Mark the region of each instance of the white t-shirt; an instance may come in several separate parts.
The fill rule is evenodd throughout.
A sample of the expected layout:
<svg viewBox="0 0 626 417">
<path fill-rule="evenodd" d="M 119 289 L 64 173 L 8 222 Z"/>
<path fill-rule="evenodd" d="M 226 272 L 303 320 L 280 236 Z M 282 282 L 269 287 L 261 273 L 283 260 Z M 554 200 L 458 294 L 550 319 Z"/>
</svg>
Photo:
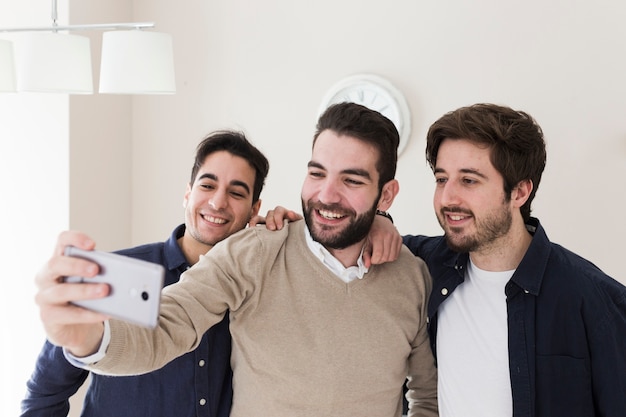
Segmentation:
<svg viewBox="0 0 626 417">
<path fill-rule="evenodd" d="M 464 281 L 439 308 L 438 317 L 437 344 L 439 410 L 441 417 L 501 417 L 512 416 L 512 398 L 508 354 L 507 310 L 505 288 L 514 271 L 494 272 L 479 270 L 470 260 Z"/>
</svg>

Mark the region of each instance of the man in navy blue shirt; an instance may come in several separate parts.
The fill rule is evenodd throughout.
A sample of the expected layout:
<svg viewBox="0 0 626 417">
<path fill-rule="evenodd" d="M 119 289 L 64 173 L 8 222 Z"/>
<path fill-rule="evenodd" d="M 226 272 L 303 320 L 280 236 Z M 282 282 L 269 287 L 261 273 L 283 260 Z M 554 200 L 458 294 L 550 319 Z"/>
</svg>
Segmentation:
<svg viewBox="0 0 626 417">
<path fill-rule="evenodd" d="M 447 113 L 431 126 L 427 135 L 426 156 L 435 176 L 434 209 L 445 236 L 434 237 L 406 235 L 401 239 L 390 221 L 378 215 L 369 238 L 374 242 L 372 263 L 393 259 L 403 243 L 426 262 L 433 278 L 433 288 L 429 301 L 429 331 L 432 350 L 437 359 L 439 412 L 442 417 L 473 417 L 496 416 L 531 417 L 623 417 L 626 413 L 626 287 L 605 274 L 593 264 L 550 240 L 538 220 L 529 214 L 546 162 L 546 151 L 542 130 L 528 113 L 492 104 L 477 104 Z M 297 214 L 278 208 L 267 216 L 267 228 L 282 227 L 282 217 L 297 218 Z"/>
<path fill-rule="evenodd" d="M 184 196 L 185 224 L 178 226 L 167 241 L 139 246 L 117 252 L 124 255 L 161 264 L 166 268 L 165 285 L 169 285 L 179 280 L 181 274 L 217 243 L 245 227 L 250 219 L 257 215 L 261 202 L 259 198 L 269 169 L 268 159 L 249 142 L 241 132 L 219 131 L 208 135 L 198 146 L 189 184 Z M 86 394 L 81 415 L 85 417 L 134 417 L 138 416 L 163 417 L 193 416 L 200 417 L 227 417 L 230 412 L 232 394 L 230 361 L 231 341 L 227 317 L 205 334 L 197 349 L 174 360 L 159 370 L 143 375 L 127 377 L 113 377 L 91 374 L 91 382 Z M 27 385 L 27 394 L 22 403 L 22 416 L 67 416 L 70 398 L 89 376 L 89 372 L 75 367 L 67 362 L 61 348 L 46 342 L 38 358 L 35 369 Z"/>
<path fill-rule="evenodd" d="M 585 259 L 550 241 L 538 220 L 530 216 L 531 206 L 546 163 L 545 145 L 541 129 L 529 114 L 493 104 L 477 104 L 445 114 L 430 127 L 427 137 L 426 157 L 435 175 L 434 209 L 445 235 L 440 237 L 404 236 L 403 243 L 427 262 L 434 282 L 429 304 L 429 327 L 432 349 L 437 358 L 439 381 L 439 410 L 441 416 L 480 417 L 490 415 L 522 417 L 618 417 L 626 414 L 626 288 Z M 389 224 L 381 215 L 377 222 Z"/>
<path fill-rule="evenodd" d="M 545 145 L 541 129 L 529 114 L 493 104 L 479 104 L 455 110 L 443 116 L 432 125 L 427 136 L 426 156 L 435 176 L 434 208 L 445 237 L 404 236 L 404 244 L 427 262 L 434 281 L 429 307 L 431 345 L 438 361 L 440 412 L 442 416 L 474 416 L 497 415 L 556 417 L 624 416 L 626 412 L 626 287 L 606 275 L 593 264 L 549 240 L 539 221 L 531 216 L 531 206 L 546 163 Z"/>
</svg>

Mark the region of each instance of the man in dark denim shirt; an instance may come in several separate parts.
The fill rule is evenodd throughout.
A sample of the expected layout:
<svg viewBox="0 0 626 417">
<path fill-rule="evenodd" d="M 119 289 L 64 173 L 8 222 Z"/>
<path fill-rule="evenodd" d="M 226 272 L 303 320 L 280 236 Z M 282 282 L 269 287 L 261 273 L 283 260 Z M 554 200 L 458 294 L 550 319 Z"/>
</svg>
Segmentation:
<svg viewBox="0 0 626 417">
<path fill-rule="evenodd" d="M 530 206 L 540 181 L 546 158 L 542 130 L 528 114 L 505 107 L 487 104 L 477 104 L 448 113 L 433 124 L 428 132 L 426 156 L 436 178 L 434 201 L 435 212 L 446 235 L 440 237 L 404 236 L 403 243 L 426 261 L 434 281 L 429 304 L 429 327 L 432 349 L 437 357 L 439 378 L 440 416 L 482 417 L 489 415 L 523 417 L 614 417 L 626 415 L 626 287 L 604 273 L 588 261 L 549 240 L 538 220 L 530 216 Z M 377 215 L 377 226 L 392 231 L 391 222 Z"/>
<path fill-rule="evenodd" d="M 514 417 L 561 417 L 626 416 L 626 288 L 589 262 L 555 243 L 551 243 L 537 219 L 531 218 L 528 225 L 529 232 L 534 231 L 531 245 L 505 288 L 508 332 L 508 353 L 513 412 Z M 429 304 L 429 330 L 433 352 L 437 352 L 437 311 L 459 285 L 464 282 L 464 271 L 470 255 L 466 253 L 460 254 L 448 249 L 445 237 L 407 236 L 402 238 L 412 252 L 426 260 L 434 282 Z"/>
<path fill-rule="evenodd" d="M 240 132 L 220 131 L 207 136 L 198 146 L 189 184 L 184 197 L 185 224 L 177 227 L 166 242 L 148 244 L 117 252 L 127 256 L 161 264 L 166 270 L 164 286 L 178 282 L 181 274 L 217 243 L 245 227 L 249 220 L 258 213 L 260 202 L 259 198 L 269 167 L 267 159 Z M 149 374 L 127 377 L 112 377 L 93 374 L 85 398 L 81 415 L 85 417 L 135 416 L 166 417 L 192 416 L 203 417 L 229 417 L 232 398 L 230 359 L 231 345 L 228 315 L 205 334 L 197 349 L 174 360 L 162 368 Z M 89 372 L 72 366 L 64 357 L 62 349 L 46 342 L 38 358 L 35 370 L 27 384 L 27 394 L 22 403 L 22 416 L 66 416 L 69 409 L 69 397 L 73 395 L 88 377 Z"/>
</svg>

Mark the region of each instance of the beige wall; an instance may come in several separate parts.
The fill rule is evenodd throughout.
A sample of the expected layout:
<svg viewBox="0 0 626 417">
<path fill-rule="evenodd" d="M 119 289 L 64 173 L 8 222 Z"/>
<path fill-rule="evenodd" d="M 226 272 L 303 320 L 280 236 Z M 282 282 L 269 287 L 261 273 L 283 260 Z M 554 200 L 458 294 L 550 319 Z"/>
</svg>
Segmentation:
<svg viewBox="0 0 626 417">
<path fill-rule="evenodd" d="M 501 103 L 532 113 L 544 129 L 548 145 L 548 165 L 533 208 L 553 239 L 590 259 L 618 279 L 618 261 L 614 254 L 626 232 L 626 224 L 605 213 L 605 209 L 626 203 L 620 180 L 626 176 L 626 125 L 623 121 L 626 104 L 626 58 L 622 53 L 626 39 L 626 27 L 620 23 L 626 8 L 619 0 L 602 0 L 598 3 L 532 0 L 516 4 L 494 0 L 430 2 L 394 0 L 385 3 L 357 0 L 307 2 L 286 0 L 250 1 L 134 0 L 105 1 L 71 1 L 73 23 L 125 20 L 156 21 L 156 29 L 170 33 L 174 39 L 178 93 L 173 96 L 73 96 L 71 100 L 71 225 L 94 234 L 105 249 L 164 239 L 176 223 L 182 221 L 182 198 L 195 146 L 207 131 L 227 127 L 243 129 L 271 160 L 271 170 L 263 196 L 263 211 L 279 203 L 299 210 L 299 190 L 319 104 L 326 90 L 341 77 L 365 71 L 385 76 L 405 93 L 412 113 L 412 136 L 397 168 L 402 190 L 391 211 L 401 232 L 435 234 L 440 232 L 431 208 L 433 180 L 423 158 L 425 132 L 430 124 L 446 111 L 481 101 Z"/>
<path fill-rule="evenodd" d="M 402 190 L 391 211 L 401 233 L 437 234 L 440 230 L 432 212 L 433 179 L 424 161 L 424 136 L 429 125 L 445 112 L 467 104 L 485 101 L 509 105 L 533 114 L 544 128 L 548 145 L 548 166 L 533 208 L 552 239 L 584 256 L 621 281 L 617 252 L 623 247 L 626 225 L 612 209 L 626 206 L 623 181 L 626 176 L 626 106 L 625 5 L 621 0 L 504 2 L 495 0 L 425 2 L 412 0 L 322 0 L 314 2 L 287 0 L 133 0 L 70 0 L 70 23 L 100 23 L 127 20 L 157 22 L 156 30 L 170 33 L 174 39 L 178 93 L 172 96 L 71 96 L 69 107 L 70 176 L 70 227 L 90 232 L 104 250 L 165 239 L 176 224 L 183 221 L 182 198 L 196 144 L 209 131 L 226 127 L 243 129 L 272 161 L 262 211 L 279 203 L 299 210 L 299 192 L 320 101 L 328 88 L 343 76 L 366 71 L 386 77 L 405 93 L 412 112 L 412 136 L 397 168 Z M 100 34 L 91 34 L 96 69 Z M 18 22 L 2 22 L 7 26 L 27 25 L 23 18 Z M 1 0 L 4 5 L 18 0 Z"/>
<path fill-rule="evenodd" d="M 262 211 L 279 203 L 299 210 L 299 190 L 309 152 L 317 109 L 326 90 L 344 75 L 369 71 L 386 77 L 404 92 L 411 108 L 413 131 L 409 145 L 399 161 L 400 194 L 391 211 L 401 232 L 435 234 L 440 230 L 432 213 L 431 197 L 434 181 L 424 161 L 424 136 L 429 125 L 445 112 L 467 104 L 484 101 L 500 103 L 531 112 L 543 126 L 548 144 L 548 165 L 534 207 L 552 239 L 582 254 L 622 281 L 616 253 L 626 232 L 626 224 L 606 211 L 626 204 L 622 181 L 626 176 L 626 88 L 625 25 L 626 4 L 617 0 L 545 2 L 541 0 L 518 2 L 449 0 L 441 2 L 391 0 L 387 2 L 355 0 L 306 2 L 289 0 L 247 1 L 171 1 L 135 0 L 134 19 L 157 21 L 157 28 L 174 36 L 178 94 L 165 97 L 141 97 L 133 99 L 132 136 L 132 242 L 137 243 L 165 238 L 174 224 L 182 220 L 181 200 L 195 145 L 207 131 L 224 127 L 243 128 L 271 159 L 271 169 L 264 195 Z"/>
<path fill-rule="evenodd" d="M 100 249 L 113 250 L 131 245 L 132 199 L 132 130 L 133 117 L 131 96 L 96 94 L 86 96 L 70 95 L 70 228 L 85 231 L 96 238 Z M 133 22 L 132 3 L 125 0 L 90 1 L 70 0 L 69 24 L 85 24 Z M 102 31 L 82 31 L 80 35 L 90 37 L 91 44 L 95 91 L 98 87 Z"/>
</svg>

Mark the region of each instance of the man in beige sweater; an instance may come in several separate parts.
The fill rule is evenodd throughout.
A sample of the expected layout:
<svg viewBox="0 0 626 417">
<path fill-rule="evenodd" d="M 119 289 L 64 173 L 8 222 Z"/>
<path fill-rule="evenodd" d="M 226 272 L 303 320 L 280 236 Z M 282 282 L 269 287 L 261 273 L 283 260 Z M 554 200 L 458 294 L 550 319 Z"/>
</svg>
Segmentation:
<svg viewBox="0 0 626 417">
<path fill-rule="evenodd" d="M 376 112 L 356 104 L 344 103 L 331 106 L 319 119 L 301 196 L 305 220 L 288 224 L 279 232 L 268 231 L 263 227 L 246 229 L 219 243 L 176 283 L 163 290 L 159 327 L 150 331 L 82 309 L 78 314 L 67 305 L 69 301 L 107 296 L 108 286 L 60 283 L 60 275 L 95 275 L 95 265 L 78 261 L 66 262 L 61 255 L 47 264 L 56 266 L 36 278 L 40 289 L 37 300 L 50 342 L 66 347 L 67 356 L 98 373 L 119 375 L 143 373 L 158 368 L 195 347 L 203 333 L 230 311 L 230 328 L 233 340 L 232 362 L 234 395 L 231 416 L 334 416 L 400 416 L 402 411 L 401 385 L 408 383 L 409 416 L 437 416 L 436 373 L 426 331 L 426 302 L 432 284 L 424 263 L 404 249 L 397 262 L 365 268 L 362 249 L 376 212 L 388 210 L 399 190 L 395 176 L 399 136 L 392 122 Z M 81 234 L 67 234 L 58 239 L 56 254 L 69 244 L 89 249 Z"/>
</svg>

